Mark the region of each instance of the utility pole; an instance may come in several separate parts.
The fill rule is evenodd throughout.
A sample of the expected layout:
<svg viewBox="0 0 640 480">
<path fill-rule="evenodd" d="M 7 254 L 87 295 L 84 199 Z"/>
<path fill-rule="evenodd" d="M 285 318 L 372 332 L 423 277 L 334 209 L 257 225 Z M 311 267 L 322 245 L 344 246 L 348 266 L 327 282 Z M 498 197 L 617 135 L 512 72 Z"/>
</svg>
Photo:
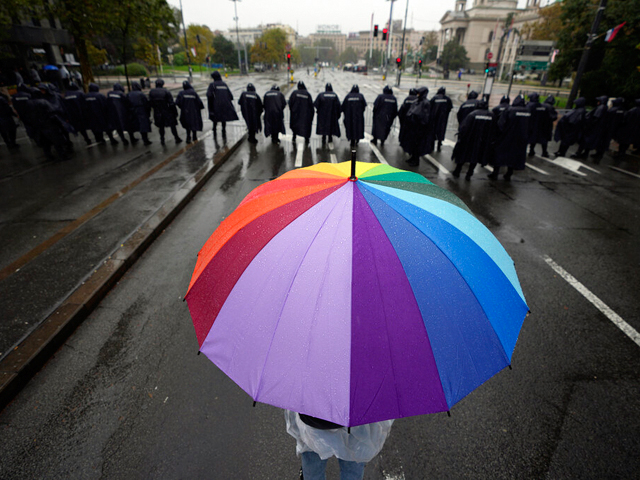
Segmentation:
<svg viewBox="0 0 640 480">
<path fill-rule="evenodd" d="M 238 19 L 237 12 L 237 2 L 242 1 L 240 0 L 230 0 L 234 3 L 234 7 L 235 15 L 234 19 L 236 23 L 237 48 L 238 58 L 238 64 L 241 75 L 242 73 L 242 66 L 240 49 L 241 49 L 239 37 Z"/>
<path fill-rule="evenodd" d="M 191 84 L 192 80 L 192 71 L 190 54 L 187 40 L 186 29 L 182 5 L 182 0 L 180 0 L 180 9 L 182 22 L 183 26 L 183 30 L 185 45 L 185 49 L 187 57 L 189 74 L 188 79 Z"/>
<path fill-rule="evenodd" d="M 393 4 L 395 0 L 386 0 L 390 2 L 390 9 L 389 26 L 387 40 L 387 52 L 385 62 L 385 73 L 384 71 L 385 78 L 387 73 L 390 55 L 391 47 L 391 38 L 393 29 L 392 28 L 392 20 Z"/>
<path fill-rule="evenodd" d="M 581 77 L 584 72 L 589 57 L 591 46 L 597 35 L 596 34 L 602 17 L 607 4 L 607 0 L 601 0 L 589 35 L 582 54 L 579 64 L 575 79 L 573 83 L 571 91 L 567 101 L 567 108 L 572 108 L 575 99 L 577 94 Z"/>
<path fill-rule="evenodd" d="M 400 56 L 401 60 L 400 65 L 398 65 L 397 80 L 397 86 L 400 86 L 402 66 L 404 62 L 404 49 L 406 30 L 406 26 L 407 16 L 408 10 L 409 0 L 407 0 L 406 5 L 404 22 L 403 27 L 403 32 L 401 48 L 400 52 Z"/>
</svg>

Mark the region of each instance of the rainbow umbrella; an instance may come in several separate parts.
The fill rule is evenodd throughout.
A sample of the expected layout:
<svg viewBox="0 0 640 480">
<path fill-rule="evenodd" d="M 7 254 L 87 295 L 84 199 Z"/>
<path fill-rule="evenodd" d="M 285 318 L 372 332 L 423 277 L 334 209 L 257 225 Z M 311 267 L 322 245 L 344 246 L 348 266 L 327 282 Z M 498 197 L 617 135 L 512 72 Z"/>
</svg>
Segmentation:
<svg viewBox="0 0 640 480">
<path fill-rule="evenodd" d="M 354 162 L 355 172 L 349 177 L 349 162 L 338 164 L 323 163 L 289 172 L 253 190 L 230 216 L 224 220 L 201 249 L 186 297 L 201 351 L 255 400 L 348 426 L 447 410 L 510 363 L 517 338 L 528 309 L 511 258 L 492 234 L 478 221 L 460 199 L 417 174 L 384 165 Z"/>
</svg>

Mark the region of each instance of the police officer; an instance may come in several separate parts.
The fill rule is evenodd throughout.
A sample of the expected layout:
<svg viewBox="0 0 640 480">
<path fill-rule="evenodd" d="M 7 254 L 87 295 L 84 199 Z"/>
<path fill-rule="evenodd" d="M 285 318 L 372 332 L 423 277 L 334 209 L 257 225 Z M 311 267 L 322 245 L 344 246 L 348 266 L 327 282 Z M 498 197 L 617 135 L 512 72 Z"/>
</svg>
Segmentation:
<svg viewBox="0 0 640 480">
<path fill-rule="evenodd" d="M 492 109 L 492 113 L 494 114 L 495 121 L 497 121 L 502 113 L 509 107 L 510 103 L 510 98 L 507 96 L 503 96 L 500 101 L 498 105 Z"/>
<path fill-rule="evenodd" d="M 495 123 L 494 114 L 488 110 L 488 103 L 484 100 L 480 100 L 477 105 L 477 108 L 466 116 L 458 132 L 458 138 L 452 156 L 457 165 L 455 169 L 452 173 L 455 178 L 459 177 L 465 162 L 470 164 L 465 177 L 466 180 L 470 180 L 477 164 L 485 165 L 490 162 L 492 152 L 491 143 L 493 139 L 493 131 Z"/>
<path fill-rule="evenodd" d="M 551 134 L 553 123 L 557 118 L 557 113 L 553 105 L 555 102 L 554 96 L 550 96 L 544 103 L 540 103 L 538 94 L 534 92 L 529 97 L 529 102 L 527 106 L 532 114 L 528 141 L 530 150 L 528 156 L 531 157 L 535 155 L 535 145 L 539 143 L 542 147 L 542 157 L 548 158 L 549 154 L 547 150 L 548 141 L 551 140 Z M 548 103 L 549 98 L 552 99 Z"/>
<path fill-rule="evenodd" d="M 607 104 L 608 96 L 601 96 L 596 98 L 597 102 L 596 108 L 587 112 L 585 116 L 585 122 L 583 126 L 583 133 L 578 152 L 570 157 L 577 158 L 586 159 L 590 151 L 595 148 L 596 152 L 593 156 L 594 159 L 600 159 L 608 148 L 609 141 L 606 122 L 608 109 Z"/>
<path fill-rule="evenodd" d="M 418 166 L 420 156 L 428 154 L 432 152 L 434 143 L 433 129 L 431 127 L 431 105 L 427 98 L 428 91 L 428 87 L 422 87 L 417 90 L 417 100 L 409 108 L 405 117 L 405 121 L 407 125 L 407 134 L 404 141 L 403 148 L 411 157 L 405 161 L 411 166 Z"/>
<path fill-rule="evenodd" d="M 309 143 L 312 127 L 313 118 L 315 113 L 313 101 L 311 95 L 307 90 L 303 81 L 298 81 L 297 90 L 293 91 L 289 99 L 288 105 L 290 110 L 290 125 L 293 135 L 293 142 L 295 143 L 297 134 L 304 137 L 307 144 Z"/>
<path fill-rule="evenodd" d="M 477 107 L 478 101 L 478 93 L 472 90 L 468 95 L 467 99 L 460 107 L 457 113 L 457 119 L 460 126 L 467 115 Z"/>
<path fill-rule="evenodd" d="M 159 130 L 162 145 L 165 145 L 165 127 L 169 127 L 174 137 L 176 144 L 183 142 L 178 133 L 176 127 L 177 109 L 173 99 L 172 95 L 168 90 L 164 88 L 164 80 L 158 78 L 155 83 L 156 87 L 149 92 L 149 99 L 153 109 L 154 121 Z"/>
<path fill-rule="evenodd" d="M 271 136 L 273 144 L 279 144 L 280 142 L 278 137 L 280 133 L 285 134 L 286 132 L 284 122 L 284 109 L 287 104 L 284 96 L 277 85 L 273 85 L 271 89 L 264 95 L 263 103 L 264 107 L 264 119 L 265 129 L 264 131 L 265 137 Z"/>
<path fill-rule="evenodd" d="M 408 134 L 408 124 L 406 120 L 406 116 L 410 107 L 417 101 L 417 89 L 411 88 L 408 95 L 405 99 L 403 103 L 398 112 L 398 117 L 400 125 L 399 138 L 399 142 L 402 148 L 407 151 L 409 139 Z"/>
<path fill-rule="evenodd" d="M 512 105 L 503 112 L 497 123 L 497 127 L 495 149 L 491 163 L 494 167 L 493 171 L 488 177 L 493 180 L 498 179 L 499 171 L 501 166 L 507 166 L 507 173 L 503 176 L 506 181 L 510 180 L 514 170 L 523 170 L 525 167 L 527 150 L 526 149 L 529 135 L 531 112 L 526 106 L 523 96 L 518 95 L 514 100 Z"/>
<path fill-rule="evenodd" d="M 38 89 L 34 89 L 32 97 L 28 102 L 28 107 L 32 116 L 32 125 L 38 139 L 38 143 L 43 149 L 47 158 L 53 160 L 55 159 L 51 151 L 51 147 L 54 146 L 61 160 L 68 159 L 69 155 L 64 135 L 65 131 L 55 110 L 51 103 L 44 98 L 44 94 Z"/>
<path fill-rule="evenodd" d="M 85 98 L 84 94 L 74 82 L 70 82 L 66 91 L 64 98 L 64 102 L 65 108 L 69 122 L 74 128 L 78 132 L 82 135 L 87 144 L 91 144 L 91 140 L 90 140 L 86 130 L 86 121 L 84 116 L 85 108 Z"/>
<path fill-rule="evenodd" d="M 379 139 L 382 147 L 390 132 L 393 123 L 397 115 L 398 111 L 397 100 L 393 93 L 392 89 L 388 85 L 383 88 L 383 93 L 376 98 L 373 108 L 372 142 L 375 146 Z"/>
<path fill-rule="evenodd" d="M 322 143 L 326 144 L 327 137 L 330 144 L 333 140 L 332 136 L 340 137 L 341 135 L 339 124 L 339 119 L 341 115 L 341 106 L 340 101 L 336 93 L 334 93 L 331 83 L 325 84 L 325 91 L 320 93 L 316 98 L 314 105 L 317 111 L 317 126 L 316 133 L 322 136 Z"/>
<path fill-rule="evenodd" d="M 14 149 L 20 147 L 16 142 L 16 137 L 17 127 L 15 121 L 17 114 L 11 106 L 7 97 L 2 93 L 0 93 L 0 134 L 9 149 Z"/>
<path fill-rule="evenodd" d="M 98 143 L 105 144 L 103 133 L 106 133 L 112 145 L 118 144 L 118 142 L 113 136 L 108 120 L 108 109 L 107 100 L 105 96 L 99 92 L 99 86 L 94 83 L 89 83 L 89 91 L 85 95 L 85 112 L 84 117 L 87 123 L 87 127 L 92 131 Z"/>
<path fill-rule="evenodd" d="M 112 91 L 108 92 L 107 97 L 107 101 L 109 113 L 109 119 L 111 128 L 116 130 L 124 145 L 130 144 L 124 136 L 124 130 L 128 131 L 132 143 L 139 142 L 130 127 L 130 117 L 131 107 L 127 96 L 121 84 L 115 83 Z"/>
<path fill-rule="evenodd" d="M 343 101 L 341 108 L 345 119 L 343 120 L 347 139 L 351 142 L 352 145 L 359 142 L 359 140 L 364 138 L 364 112 L 367 104 L 365 98 L 359 91 L 358 85 L 354 85 Z"/>
<path fill-rule="evenodd" d="M 128 98 L 131 108 L 131 125 L 132 131 L 140 131 L 144 146 L 148 146 L 152 143 L 148 137 L 148 133 L 151 132 L 151 123 L 150 121 L 151 105 L 146 95 L 143 93 L 141 85 L 137 82 L 132 82 L 132 91 L 128 93 Z"/>
<path fill-rule="evenodd" d="M 181 111 L 180 116 L 180 120 L 181 124 L 187 133 L 187 144 L 191 144 L 191 133 L 193 136 L 193 142 L 197 141 L 197 132 L 203 130 L 203 124 L 201 110 L 204 109 L 204 104 L 196 92 L 188 81 L 183 81 L 183 91 L 179 92 L 176 102 Z"/>
<path fill-rule="evenodd" d="M 214 137 L 217 133 L 217 124 L 221 123 L 223 136 L 226 136 L 226 122 L 230 121 L 239 120 L 233 105 L 233 96 L 227 85 L 222 79 L 219 71 L 214 71 L 211 75 L 213 82 L 208 86 L 207 94 L 209 117 L 213 124 L 213 131 Z"/>
<path fill-rule="evenodd" d="M 634 153 L 638 153 L 640 149 L 640 99 L 636 99 L 634 107 L 625 112 L 624 120 L 618 133 L 617 140 L 619 143 L 619 149 L 617 153 L 618 156 L 623 156 L 632 143 L 636 149 Z"/>
<path fill-rule="evenodd" d="M 251 143 L 256 144 L 257 140 L 255 136 L 256 132 L 262 131 L 262 126 L 261 117 L 263 110 L 263 104 L 261 99 L 257 93 L 253 84 L 249 83 L 246 90 L 242 93 L 238 102 L 240 106 L 242 114 L 247 126 L 248 132 L 248 141 Z"/>
<path fill-rule="evenodd" d="M 28 86 L 21 84 L 17 88 L 17 92 L 12 97 L 12 104 L 20 120 L 24 126 L 28 137 L 37 143 L 37 138 L 36 133 L 32 125 L 31 115 L 28 106 L 28 102 L 32 97 L 31 90 Z"/>
<path fill-rule="evenodd" d="M 442 142 L 444 141 L 450 112 L 453 107 L 451 99 L 447 96 L 445 87 L 440 87 L 436 95 L 431 100 L 431 113 L 433 121 L 435 139 L 437 140 L 437 150 L 441 152 Z"/>
</svg>

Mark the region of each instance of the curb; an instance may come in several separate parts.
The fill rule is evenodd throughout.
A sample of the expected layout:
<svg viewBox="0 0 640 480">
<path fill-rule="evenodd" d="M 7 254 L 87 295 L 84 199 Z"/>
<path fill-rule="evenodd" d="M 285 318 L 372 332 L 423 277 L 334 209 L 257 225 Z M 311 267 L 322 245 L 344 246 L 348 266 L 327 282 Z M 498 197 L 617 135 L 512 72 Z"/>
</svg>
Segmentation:
<svg viewBox="0 0 640 480">
<path fill-rule="evenodd" d="M 220 152 L 207 162 L 176 192 L 163 204 L 141 225 L 88 277 L 26 338 L 0 361 L 0 412 L 4 409 L 76 329 L 90 314 L 124 274 L 182 210 L 213 175 L 239 147 L 248 135 L 244 134 L 231 146 Z"/>
</svg>

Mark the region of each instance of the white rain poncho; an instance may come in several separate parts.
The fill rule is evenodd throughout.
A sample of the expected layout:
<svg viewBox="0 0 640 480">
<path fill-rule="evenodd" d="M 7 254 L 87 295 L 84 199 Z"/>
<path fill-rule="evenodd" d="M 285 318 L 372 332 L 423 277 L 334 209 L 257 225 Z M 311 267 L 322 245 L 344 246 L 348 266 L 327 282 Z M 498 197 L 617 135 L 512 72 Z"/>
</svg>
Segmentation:
<svg viewBox="0 0 640 480">
<path fill-rule="evenodd" d="M 302 421 L 296 412 L 285 410 L 284 414 L 288 433 L 295 438 L 297 443 L 296 450 L 297 455 L 308 451 L 312 451 L 318 454 L 322 460 L 335 456 L 340 459 L 362 463 L 368 462 L 380 452 L 390 432 L 394 420 L 390 420 L 352 427 L 349 434 L 346 427 L 328 430 L 317 429 L 309 426 Z"/>
</svg>

